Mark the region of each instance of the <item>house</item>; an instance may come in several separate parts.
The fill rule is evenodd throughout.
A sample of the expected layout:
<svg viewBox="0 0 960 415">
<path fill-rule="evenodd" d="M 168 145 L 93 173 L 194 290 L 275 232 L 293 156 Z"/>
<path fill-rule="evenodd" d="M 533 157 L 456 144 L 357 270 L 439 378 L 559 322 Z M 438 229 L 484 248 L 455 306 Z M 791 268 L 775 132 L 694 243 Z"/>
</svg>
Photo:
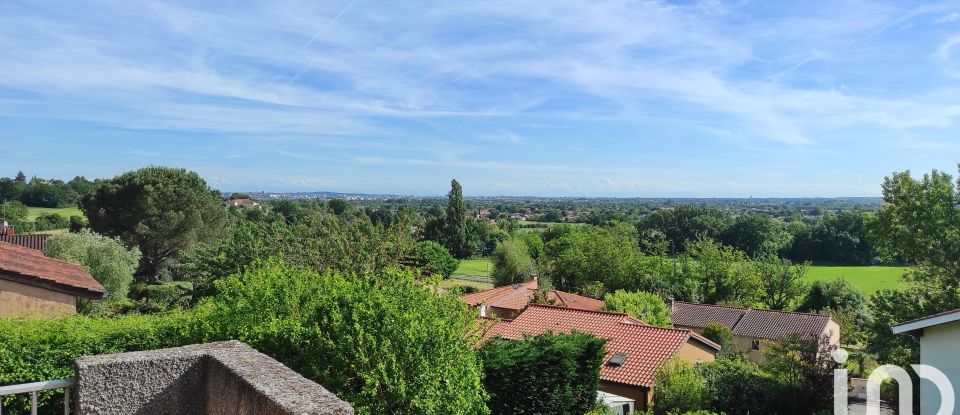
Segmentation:
<svg viewBox="0 0 960 415">
<path fill-rule="evenodd" d="M 72 314 L 76 312 L 77 298 L 100 299 L 106 295 L 103 286 L 92 277 L 82 266 L 65 261 L 44 256 L 40 251 L 0 241 L 0 317 L 15 315 L 34 314 L 49 316 Z"/>
<path fill-rule="evenodd" d="M 235 199 L 231 200 L 228 200 L 224 202 L 225 207 L 232 207 L 234 206 L 242 208 L 255 208 L 260 209 L 261 205 L 257 202 L 251 199 Z"/>
<path fill-rule="evenodd" d="M 660 365 L 673 357 L 696 363 L 713 361 L 720 346 L 692 331 L 683 329 L 662 328 L 648 325 L 626 314 L 588 310 L 557 306 L 531 304 L 512 321 L 483 319 L 488 324 L 484 338 L 488 340 L 497 337 L 508 339 L 520 339 L 525 335 L 539 335 L 547 332 L 566 333 L 574 331 L 592 334 L 607 340 L 605 347 L 607 353 L 601 366 L 599 391 L 603 392 L 600 397 L 617 412 L 625 415 L 635 411 L 646 411 L 654 397 L 654 376 Z"/>
<path fill-rule="evenodd" d="M 957 346 L 960 342 L 960 309 L 957 309 L 901 323 L 892 327 L 892 333 L 897 334 L 908 334 L 918 338 L 920 345 L 920 364 L 932 366 L 945 374 L 953 383 L 960 379 L 960 361 L 956 355 Z M 940 391 L 933 382 L 920 382 L 920 411 L 921 415 L 937 414 L 941 401 Z M 960 389 L 955 383 L 954 388 L 955 402 L 960 402 Z"/>
<path fill-rule="evenodd" d="M 673 327 L 689 329 L 701 334 L 704 327 L 710 323 L 718 323 L 730 328 L 733 335 L 733 343 L 748 354 L 748 359 L 755 363 L 762 363 L 764 359 L 764 341 L 780 341 L 791 335 L 796 334 L 817 340 L 826 337 L 831 345 L 840 346 L 840 325 L 831 317 L 826 315 L 768 310 L 673 301 L 671 305 Z"/>
<path fill-rule="evenodd" d="M 0 242 L 4 242 L 40 251 L 44 250 L 46 240 L 52 235 L 48 234 L 6 234 L 0 233 Z"/>
<path fill-rule="evenodd" d="M 530 281 L 491 289 L 462 296 L 461 300 L 473 307 L 477 308 L 481 317 L 497 318 L 510 320 L 515 318 L 533 302 L 538 290 L 538 280 L 535 278 Z M 546 290 L 544 293 L 549 304 L 563 307 L 595 311 L 603 308 L 605 302 L 587 297 L 555 290 Z"/>
</svg>

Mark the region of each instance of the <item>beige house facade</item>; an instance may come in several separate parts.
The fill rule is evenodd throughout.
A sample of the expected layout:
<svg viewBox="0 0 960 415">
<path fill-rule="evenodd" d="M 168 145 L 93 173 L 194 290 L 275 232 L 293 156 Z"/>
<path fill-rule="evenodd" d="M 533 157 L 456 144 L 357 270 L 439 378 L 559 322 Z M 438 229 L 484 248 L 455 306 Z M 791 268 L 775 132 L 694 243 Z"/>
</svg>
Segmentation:
<svg viewBox="0 0 960 415">
<path fill-rule="evenodd" d="M 40 251 L 0 241 L 0 317 L 27 315 L 35 315 L 49 317 L 76 314 L 78 298 L 91 299 L 102 299 L 106 293 L 104 289 L 82 266 L 64 261 L 46 257 Z"/>
</svg>

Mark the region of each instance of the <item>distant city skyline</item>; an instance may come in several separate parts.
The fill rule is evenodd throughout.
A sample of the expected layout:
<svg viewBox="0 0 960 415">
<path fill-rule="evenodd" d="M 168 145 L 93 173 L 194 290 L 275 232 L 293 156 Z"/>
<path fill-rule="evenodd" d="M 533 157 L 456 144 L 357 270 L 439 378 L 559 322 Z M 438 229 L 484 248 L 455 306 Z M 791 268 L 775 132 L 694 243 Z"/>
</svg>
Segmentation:
<svg viewBox="0 0 960 415">
<path fill-rule="evenodd" d="M 321 191 L 429 196 L 443 195 L 456 177 L 467 195 L 646 197 L 876 197 L 884 175 L 908 169 L 919 175 L 936 168 L 956 175 L 960 144 L 960 2 L 860 1 L 786 2 L 720 1 L 584 1 L 394 2 L 355 0 L 178 4 L 171 2 L 9 2 L 0 3 L 0 174 L 11 177 L 19 170 L 44 178 L 109 177 L 147 165 L 178 166 L 199 172 L 215 189 L 239 191 Z"/>
</svg>

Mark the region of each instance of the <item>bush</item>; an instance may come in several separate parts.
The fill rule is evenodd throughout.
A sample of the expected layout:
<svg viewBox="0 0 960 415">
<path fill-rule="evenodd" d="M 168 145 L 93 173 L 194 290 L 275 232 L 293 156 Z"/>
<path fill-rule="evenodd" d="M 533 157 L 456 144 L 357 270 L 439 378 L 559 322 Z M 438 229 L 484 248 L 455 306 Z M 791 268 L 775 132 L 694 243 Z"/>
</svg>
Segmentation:
<svg viewBox="0 0 960 415">
<path fill-rule="evenodd" d="M 605 341 L 591 335 L 581 333 L 563 334 L 549 333 L 516 341 L 512 340 L 496 339 L 485 344 L 479 351 L 485 372 L 484 384 L 490 396 L 489 406 L 492 415 L 529 414 L 583 414 L 595 408 L 600 369 L 605 353 L 603 346 Z"/>
<path fill-rule="evenodd" d="M 451 255 L 447 249 L 442 245 L 432 241 L 421 241 L 415 245 L 414 251 L 418 264 L 422 264 L 421 269 L 428 274 L 437 274 L 445 278 L 449 278 L 458 267 L 459 261 Z"/>
<path fill-rule="evenodd" d="M 89 225 L 87 221 L 83 216 L 77 215 L 71 215 L 69 219 L 69 227 L 68 225 L 69 232 L 74 233 L 80 232 L 82 229 L 86 229 Z"/>
<path fill-rule="evenodd" d="M 81 356 L 153 349 L 179 346 L 196 342 L 188 336 L 189 316 L 185 314 L 169 314 L 145 316 L 134 315 L 111 318 L 95 318 L 78 315 L 56 320 L 33 318 L 0 319 L 0 385 L 32 382 L 74 377 L 74 360 Z M 41 393 L 39 400 L 42 414 L 62 414 L 62 391 Z M 26 394 L 15 398 L 9 397 L 3 400 L 4 413 L 30 413 Z"/>
<path fill-rule="evenodd" d="M 475 314 L 457 299 L 436 294 L 436 287 L 425 285 L 409 273 L 397 272 L 346 277 L 332 272 L 321 274 L 272 259 L 255 265 L 239 276 L 232 276 L 217 282 L 218 295 L 201 304 L 196 310 L 205 314 L 199 331 L 207 335 L 207 340 L 238 339 L 318 382 L 341 398 L 351 403 L 359 414 L 486 414 L 486 396 L 482 383 L 482 371 L 475 349 L 476 339 L 469 335 L 473 331 Z"/>
<path fill-rule="evenodd" d="M 709 396 L 705 380 L 691 363 L 675 358 L 662 364 L 658 369 L 655 376 L 656 389 L 655 389 L 653 410 L 656 415 L 679 414 L 701 410 L 709 406 Z"/>
<path fill-rule="evenodd" d="M 192 301 L 193 285 L 191 282 L 179 281 L 174 282 L 165 282 L 157 284 L 150 284 L 139 282 L 133 286 L 130 297 L 135 301 L 135 306 L 136 310 L 142 313 L 151 313 L 167 311 L 178 309 L 185 309 L 189 307 Z"/>
<path fill-rule="evenodd" d="M 66 229 L 70 224 L 69 219 L 61 215 L 54 213 L 41 215 L 34 220 L 34 231 L 41 231 L 57 229 Z"/>
<path fill-rule="evenodd" d="M 704 337 L 720 345 L 723 352 L 730 352 L 734 346 L 732 332 L 730 328 L 722 324 L 713 322 L 709 322 L 704 328 L 702 334 Z"/>
<path fill-rule="evenodd" d="M 81 312 L 94 313 L 104 310 L 111 302 L 123 301 L 127 298 L 132 280 L 140 258 L 140 252 L 136 248 L 126 249 L 119 240 L 85 230 L 78 233 L 59 234 L 52 236 L 45 242 L 44 255 L 64 260 L 82 265 L 95 279 L 103 285 L 107 292 L 107 299 L 99 301 L 79 301 L 78 306 Z"/>
<path fill-rule="evenodd" d="M 604 297 L 605 305 L 604 309 L 608 311 L 623 312 L 628 314 L 649 324 L 660 327 L 671 327 L 671 313 L 669 307 L 659 295 L 645 292 L 628 292 L 619 290 Z"/>
<path fill-rule="evenodd" d="M 769 375 L 765 374 L 755 365 L 747 361 L 723 358 L 700 365 L 697 369 L 706 381 L 709 402 L 708 407 L 712 410 L 733 415 L 772 413 L 767 410 L 767 403 L 770 399 L 771 393 L 769 387 L 773 383 Z"/>
</svg>

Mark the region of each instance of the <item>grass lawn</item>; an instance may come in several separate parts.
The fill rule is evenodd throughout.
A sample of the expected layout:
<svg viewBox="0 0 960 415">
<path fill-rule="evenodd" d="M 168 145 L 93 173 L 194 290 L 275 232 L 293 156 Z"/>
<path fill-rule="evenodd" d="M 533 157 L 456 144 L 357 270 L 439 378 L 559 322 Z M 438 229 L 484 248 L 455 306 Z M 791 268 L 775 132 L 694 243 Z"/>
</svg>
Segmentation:
<svg viewBox="0 0 960 415">
<path fill-rule="evenodd" d="M 867 296 L 881 289 L 892 289 L 901 288 L 906 285 L 899 278 L 908 268 L 896 266 L 816 266 L 812 266 L 807 274 L 806 281 L 822 280 L 845 279 L 858 288 Z"/>
<path fill-rule="evenodd" d="M 74 215 L 83 216 L 83 215 L 79 208 L 75 207 L 61 208 L 50 208 L 28 207 L 28 217 L 27 219 L 32 221 L 42 215 L 55 213 L 67 218 Z"/>
<path fill-rule="evenodd" d="M 492 267 L 491 261 L 487 258 L 479 258 L 477 259 L 467 259 L 461 260 L 457 269 L 453 275 L 463 275 L 474 276 L 489 277 Z"/>
<path fill-rule="evenodd" d="M 440 283 L 440 288 L 444 290 L 448 290 L 455 286 L 468 286 L 476 288 L 479 291 L 485 290 L 493 288 L 493 284 L 486 282 L 482 282 L 469 279 L 463 279 L 453 276 L 450 278 L 445 280 Z"/>
</svg>

